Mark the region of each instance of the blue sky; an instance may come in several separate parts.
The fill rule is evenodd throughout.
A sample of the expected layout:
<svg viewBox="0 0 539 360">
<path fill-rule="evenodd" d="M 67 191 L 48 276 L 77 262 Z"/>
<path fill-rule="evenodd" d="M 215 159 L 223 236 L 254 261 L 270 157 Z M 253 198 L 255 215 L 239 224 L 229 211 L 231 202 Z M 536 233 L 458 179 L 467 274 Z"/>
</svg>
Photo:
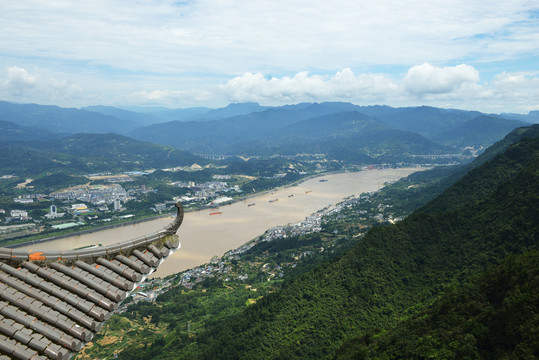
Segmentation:
<svg viewBox="0 0 539 360">
<path fill-rule="evenodd" d="M 21 0 L 3 3 L 0 17 L 0 100 L 78 107 L 89 105 L 161 105 L 175 108 L 197 106 L 221 107 L 231 102 L 255 101 L 265 105 L 276 105 L 306 101 L 347 101 L 362 105 L 385 104 L 396 106 L 426 105 L 477 110 L 494 113 L 539 111 L 539 5 L 538 1 L 460 0 L 404 1 L 296 0 L 252 0 L 243 2 L 224 0 L 162 1 L 141 0 L 137 1 L 98 0 L 76 2 L 64 1 Z"/>
</svg>

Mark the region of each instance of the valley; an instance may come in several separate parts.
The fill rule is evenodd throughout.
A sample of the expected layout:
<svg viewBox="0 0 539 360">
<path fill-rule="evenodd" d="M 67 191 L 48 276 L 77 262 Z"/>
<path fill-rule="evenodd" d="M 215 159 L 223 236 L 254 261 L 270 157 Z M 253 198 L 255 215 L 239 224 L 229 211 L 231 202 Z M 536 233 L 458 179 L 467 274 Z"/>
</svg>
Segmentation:
<svg viewBox="0 0 539 360">
<path fill-rule="evenodd" d="M 320 1 L 96 1 L 2 1 L 0 55 L 0 360 L 539 360 L 539 9 L 537 1 Z"/>
<path fill-rule="evenodd" d="M 147 282 L 139 285 L 101 332 L 76 358 L 89 359 L 113 356 L 125 359 L 226 357 L 230 358 L 347 358 L 373 354 L 401 354 L 391 332 L 394 325 L 432 333 L 433 329 L 412 321 L 440 298 L 449 299 L 452 285 L 462 291 L 481 284 L 467 283 L 483 273 L 489 282 L 488 268 L 516 255 L 515 266 L 534 257 L 536 221 L 529 218 L 535 205 L 535 178 L 537 126 L 528 126 L 521 117 L 517 120 L 475 112 L 424 107 L 412 108 L 362 107 L 346 103 L 306 103 L 274 108 L 242 103 L 212 111 L 194 110 L 181 121 L 158 118 L 158 113 L 136 117 L 143 125 L 131 124 L 123 134 L 82 132 L 73 135 L 37 123 L 33 115 L 22 116 L 24 123 L 0 122 L 8 134 L 0 143 L 5 155 L 0 162 L 0 244 L 14 246 L 24 244 L 29 249 L 63 249 L 105 245 L 154 231 L 169 222 L 169 212 L 179 200 L 186 208 L 185 224 L 179 232 L 182 248 L 171 256 Z M 101 110 L 112 126 L 114 116 L 122 117 L 121 125 L 135 115 L 115 109 L 99 107 L 85 110 L 84 117 Z M 77 113 L 78 109 L 63 110 L 34 107 L 39 117 L 52 118 Z M 485 334 L 472 333 L 479 342 L 469 350 L 478 354 L 489 353 L 483 345 Z M 423 353 L 420 347 L 405 351 L 408 357 Z M 528 343 L 519 346 L 528 354 Z M 166 116 L 180 116 L 179 110 Z"/>
<path fill-rule="evenodd" d="M 323 208 L 333 212 L 333 206 L 346 197 L 354 197 L 362 193 L 377 191 L 380 187 L 393 182 L 414 172 L 424 170 L 424 168 L 404 168 L 400 169 L 367 170 L 359 172 L 328 175 L 308 180 L 291 187 L 285 187 L 227 205 L 190 212 L 186 214 L 184 224 L 178 234 L 180 236 L 181 250 L 173 254 L 167 262 L 163 264 L 153 276 L 164 277 L 207 263 L 214 256 L 221 257 L 224 253 L 247 243 L 261 235 L 268 229 L 276 227 L 281 228 L 278 232 L 291 232 L 282 228 L 299 221 Z M 125 241 L 140 235 L 154 232 L 171 221 L 167 216 L 158 219 L 87 234 L 72 236 L 56 240 L 26 245 L 23 249 L 34 249 L 46 250 L 79 248 L 96 244 L 106 245 L 120 241 Z M 297 234 L 312 232 L 312 225 L 305 225 Z M 208 216 L 216 211 L 221 212 L 216 216 Z M 326 212 L 322 212 L 317 216 L 321 217 Z M 271 199 L 279 199 L 272 204 Z"/>
<path fill-rule="evenodd" d="M 263 107 L 253 103 L 233 104 L 221 109 L 192 111 L 188 109 L 148 114 L 107 107 L 92 107 L 84 109 L 67 109 L 51 106 L 16 104 L 0 102 L 0 117 L 4 138 L 0 138 L 0 148 L 4 156 L 0 160 L 0 244 L 7 245 L 42 239 L 154 218 L 166 214 L 176 201 L 182 201 L 188 210 L 202 209 L 216 202 L 232 202 L 263 191 L 293 183 L 309 176 L 338 171 L 357 171 L 363 168 L 397 168 L 415 166 L 455 165 L 469 162 L 490 144 L 514 128 L 526 124 L 521 120 L 505 119 L 471 111 L 451 110 L 426 107 L 400 108 L 373 106 L 362 107 L 348 103 L 303 103 L 278 107 Z M 84 122 L 84 126 L 75 127 L 80 133 L 70 134 L 74 121 Z M 103 120 L 115 128 L 101 126 Z M 107 133 L 111 130 L 132 136 Z M 478 129 L 490 127 L 488 134 Z M 182 119 L 170 121 L 170 115 Z"/>
</svg>

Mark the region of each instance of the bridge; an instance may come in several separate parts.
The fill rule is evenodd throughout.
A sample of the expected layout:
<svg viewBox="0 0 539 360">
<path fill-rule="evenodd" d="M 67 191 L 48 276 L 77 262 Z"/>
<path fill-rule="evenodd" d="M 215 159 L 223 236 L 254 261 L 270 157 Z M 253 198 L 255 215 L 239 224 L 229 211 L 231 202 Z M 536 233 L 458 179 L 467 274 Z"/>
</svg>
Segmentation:
<svg viewBox="0 0 539 360">
<path fill-rule="evenodd" d="M 34 251 L 0 248 L 0 360 L 7 359 L 68 359 L 77 352 L 99 332 L 103 325 L 118 308 L 119 304 L 171 254 L 180 247 L 179 239 L 176 233 L 182 223 L 184 214 L 182 204 L 176 203 L 177 215 L 173 222 L 158 232 L 123 242 L 105 246 L 77 250 L 53 251 Z"/>
</svg>

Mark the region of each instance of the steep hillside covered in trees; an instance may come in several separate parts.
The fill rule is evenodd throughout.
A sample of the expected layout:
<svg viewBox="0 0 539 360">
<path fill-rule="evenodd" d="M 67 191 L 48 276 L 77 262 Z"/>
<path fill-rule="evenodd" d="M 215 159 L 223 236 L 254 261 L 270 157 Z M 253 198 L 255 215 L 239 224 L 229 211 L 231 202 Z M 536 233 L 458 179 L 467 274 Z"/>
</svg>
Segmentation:
<svg viewBox="0 0 539 360">
<path fill-rule="evenodd" d="M 177 341 L 174 330 L 162 340 L 143 348 L 134 347 L 119 354 L 121 358 L 140 359 L 201 358 L 231 359 L 246 358 L 260 359 L 351 358 L 459 358 L 464 345 L 469 345 L 469 358 L 518 358 L 520 354 L 534 354 L 534 337 L 522 336 L 522 328 L 514 333 L 519 339 L 506 339 L 507 333 L 498 331 L 498 326 L 527 326 L 523 323 L 537 318 L 533 287 L 528 284 L 535 279 L 531 267 L 529 275 L 523 270 L 504 278 L 512 268 L 526 269 L 535 255 L 539 230 L 536 211 L 539 206 L 539 139 L 536 126 L 511 134 L 475 163 L 477 167 L 447 189 L 443 194 L 396 225 L 375 227 L 354 247 L 336 260 L 325 263 L 286 282 L 281 290 L 264 296 L 241 312 L 212 322 L 192 341 Z M 526 307 L 527 319 L 519 320 L 518 303 Z M 399 340 L 401 332 L 406 332 L 413 327 L 409 340 Z M 497 341 L 506 345 L 487 351 L 491 343 Z M 456 314 L 455 322 L 449 318 L 440 320 L 444 313 Z M 510 256 L 516 256 L 500 267 L 492 269 Z M 449 338 L 454 340 L 454 348 L 446 344 Z M 449 336 L 444 331 L 452 331 L 452 325 L 456 334 Z M 458 300 L 461 295 L 464 299 L 462 305 Z M 491 286 L 499 286 L 501 293 Z M 532 251 L 531 255 L 517 256 Z"/>
</svg>

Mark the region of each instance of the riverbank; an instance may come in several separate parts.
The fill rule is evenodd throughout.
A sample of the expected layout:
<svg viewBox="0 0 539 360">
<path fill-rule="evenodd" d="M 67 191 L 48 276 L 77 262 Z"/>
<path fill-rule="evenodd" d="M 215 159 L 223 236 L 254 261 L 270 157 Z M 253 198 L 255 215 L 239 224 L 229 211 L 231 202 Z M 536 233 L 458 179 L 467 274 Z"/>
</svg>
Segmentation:
<svg viewBox="0 0 539 360">
<path fill-rule="evenodd" d="M 274 227 L 303 221 L 306 217 L 326 207 L 335 205 L 346 197 L 379 190 L 386 183 L 396 181 L 414 172 L 424 170 L 424 168 L 403 168 L 395 169 L 374 170 L 333 174 L 324 174 L 306 180 L 294 186 L 290 186 L 261 194 L 244 202 L 240 202 L 220 208 L 221 215 L 208 216 L 209 211 L 202 211 L 186 214 L 184 222 L 178 233 L 182 247 L 162 264 L 152 277 L 163 277 L 207 263 L 215 256 L 221 257 L 226 252 L 241 246 L 263 234 L 267 230 Z M 327 181 L 320 182 L 321 178 Z"/>
<path fill-rule="evenodd" d="M 7 248 L 18 248 L 38 244 L 61 239 L 70 237 L 75 236 L 79 236 L 92 233 L 136 224 L 149 221 L 153 221 L 157 219 L 163 218 L 167 218 L 176 215 L 164 214 L 159 215 L 146 218 L 138 219 L 125 222 L 88 229 L 69 233 L 54 236 L 41 239 L 37 239 L 25 242 L 4 246 Z"/>
<path fill-rule="evenodd" d="M 219 257 L 228 251 L 237 248 L 263 234 L 266 230 L 276 226 L 297 222 L 321 209 L 339 202 L 349 196 L 379 190 L 386 182 L 392 182 L 424 168 L 402 168 L 330 174 L 321 174 L 300 183 L 271 191 L 221 207 L 219 215 L 209 216 L 216 209 L 207 209 L 186 213 L 183 224 L 178 231 L 182 248 L 168 258 L 152 276 L 163 277 L 208 263 L 214 255 Z M 39 249 L 33 244 L 25 248 L 36 251 L 71 249 L 100 243 L 104 245 L 128 240 L 138 236 L 154 232 L 169 224 L 171 220 L 163 217 L 152 221 L 148 221 L 78 236 L 72 236 L 39 244 Z M 320 183 L 320 179 L 327 180 Z"/>
<path fill-rule="evenodd" d="M 162 214 L 128 221 L 104 226 L 96 226 L 89 229 L 64 233 L 64 234 L 57 235 L 39 239 L 30 240 L 14 244 L 3 246 L 7 248 L 20 248 L 62 239 L 76 236 L 80 236 L 96 232 L 103 231 L 120 227 L 127 226 L 173 216 L 175 216 L 175 212 L 168 214 Z M 309 175 L 283 186 L 240 197 L 235 198 L 226 204 L 228 205 L 243 201 L 255 197 L 276 191 L 277 190 L 295 186 L 311 179 L 317 178 L 322 176 L 335 174 L 346 173 L 342 171 L 340 172 L 328 172 Z M 204 206 L 199 208 L 185 209 L 185 213 L 205 210 Z"/>
</svg>

